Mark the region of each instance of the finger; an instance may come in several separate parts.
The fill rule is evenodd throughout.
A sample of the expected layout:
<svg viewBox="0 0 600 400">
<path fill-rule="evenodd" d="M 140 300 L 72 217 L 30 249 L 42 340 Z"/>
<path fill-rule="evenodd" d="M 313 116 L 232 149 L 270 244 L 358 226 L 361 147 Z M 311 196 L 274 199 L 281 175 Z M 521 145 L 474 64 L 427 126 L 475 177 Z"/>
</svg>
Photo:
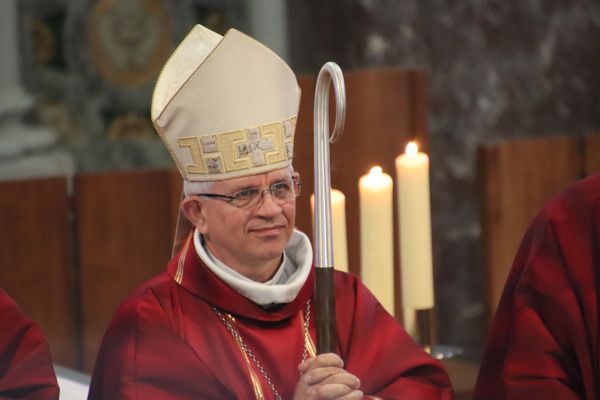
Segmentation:
<svg viewBox="0 0 600 400">
<path fill-rule="evenodd" d="M 315 358 L 308 358 L 298 365 L 298 370 L 301 375 L 305 373 L 310 367 L 314 359 Z"/>
<path fill-rule="evenodd" d="M 342 370 L 344 372 L 332 375 L 325 379 L 320 383 L 321 385 L 334 384 L 343 384 L 349 387 L 350 389 L 355 390 L 359 389 L 361 384 L 360 380 L 355 376 L 347 372 Z"/>
<path fill-rule="evenodd" d="M 343 368 L 344 364 L 343 360 L 336 354 L 332 353 L 323 353 L 325 354 L 320 354 L 313 358 L 308 359 L 301 363 L 298 368 L 301 375 L 307 371 L 314 368 L 323 367 L 334 367 Z"/>
<path fill-rule="evenodd" d="M 326 379 L 332 375 L 337 374 L 345 371 L 341 369 L 336 367 L 320 367 L 318 368 L 314 368 L 309 370 L 304 374 L 302 376 L 302 381 L 309 385 L 314 385 L 319 383 Z"/>
<path fill-rule="evenodd" d="M 362 391 L 358 390 L 354 390 L 354 391 L 336 399 L 337 400 L 361 400 L 364 398 L 364 394 Z"/>
<path fill-rule="evenodd" d="M 322 400 L 327 400 L 336 399 L 347 395 L 353 392 L 353 389 L 344 384 L 336 383 L 334 384 L 327 384 L 315 386 L 309 388 L 308 392 L 311 398 Z"/>
<path fill-rule="evenodd" d="M 302 376 L 302 381 L 309 385 L 323 384 L 338 383 L 342 383 L 347 385 L 353 389 L 358 389 L 360 386 L 360 380 L 355 376 L 342 369 L 333 367 L 326 367 L 324 368 L 319 368 L 311 370 Z"/>
</svg>

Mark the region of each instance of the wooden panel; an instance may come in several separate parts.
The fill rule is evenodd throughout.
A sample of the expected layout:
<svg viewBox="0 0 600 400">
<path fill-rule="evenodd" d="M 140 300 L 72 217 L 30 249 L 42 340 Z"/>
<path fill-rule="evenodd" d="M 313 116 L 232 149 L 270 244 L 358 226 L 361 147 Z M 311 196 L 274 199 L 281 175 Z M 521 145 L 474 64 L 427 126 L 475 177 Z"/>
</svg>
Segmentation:
<svg viewBox="0 0 600 400">
<path fill-rule="evenodd" d="M 342 191 L 346 196 L 346 212 L 348 235 L 348 254 L 350 271 L 359 274 L 360 270 L 358 179 L 369 171 L 372 166 L 379 165 L 394 178 L 395 174 L 394 160 L 396 156 L 403 152 L 406 143 L 415 137 L 425 149 L 427 144 L 427 114 L 428 98 L 425 72 L 418 70 L 392 68 L 388 69 L 372 69 L 345 73 L 347 93 L 347 112 L 345 130 L 339 142 L 330 146 L 332 186 Z M 313 165 L 313 110 L 314 88 L 316 80 L 314 76 L 301 76 L 299 80 L 303 96 L 299 114 L 295 140 L 295 154 L 294 165 L 302 176 L 303 192 L 298 201 L 297 222 L 298 228 L 312 237 L 312 225 L 309 200 L 314 188 Z M 398 254 L 396 254 L 396 275 L 399 276 L 398 269 Z M 401 296 L 397 295 L 397 309 L 401 309 L 398 300 Z M 399 290 L 398 279 L 396 279 L 396 294 Z M 398 224 L 393 224 L 396 232 Z"/>
<path fill-rule="evenodd" d="M 73 288 L 71 284 L 68 219 L 69 206 L 65 178 L 46 178 L 41 179 L 6 182 L 0 183 L 0 284 L 31 318 L 39 324 L 49 342 L 54 362 L 73 368 L 77 366 L 75 321 Z"/>
<path fill-rule="evenodd" d="M 440 360 L 440 361 L 446 370 L 450 379 L 454 393 L 454 400 L 470 400 L 473 398 L 474 390 L 478 374 L 479 366 L 473 362 L 462 360 L 459 358 L 448 358 Z"/>
<path fill-rule="evenodd" d="M 409 134 L 419 140 L 424 149 L 428 147 L 428 116 L 430 104 L 429 103 L 429 85 L 428 76 L 424 70 L 416 69 L 411 71 L 411 99 L 409 99 L 411 108 L 407 110 L 412 114 L 412 123 L 408 131 Z"/>
<path fill-rule="evenodd" d="M 496 308 L 519 244 L 531 220 L 547 200 L 580 177 L 581 163 L 577 139 L 569 137 L 557 137 L 553 138 L 519 140 L 489 145 L 480 148 L 480 183 L 482 191 L 482 226 L 486 275 L 488 314 L 492 316 Z"/>
<path fill-rule="evenodd" d="M 91 371 L 100 342 L 108 323 L 118 306 L 134 288 L 155 274 L 164 269 L 170 257 L 173 232 L 172 182 L 171 171 L 160 170 L 142 171 L 77 176 L 75 200 L 78 225 L 79 254 L 81 273 L 82 320 L 83 342 L 83 366 L 85 371 Z"/>
<path fill-rule="evenodd" d="M 294 167 L 300 173 L 302 184 L 302 194 L 297 200 L 297 205 L 296 224 L 298 228 L 312 238 L 312 220 L 310 206 L 310 196 L 314 191 L 313 158 L 313 108 L 314 90 L 316 79 L 312 76 L 303 75 L 298 78 L 302 94 L 294 141 Z"/>
<path fill-rule="evenodd" d="M 584 163 L 586 175 L 589 175 L 600 172 L 600 133 L 596 132 L 593 132 L 586 135 L 584 139 L 584 154 L 585 158 Z"/>
<path fill-rule="evenodd" d="M 175 232 L 177 221 L 179 214 L 179 208 L 181 200 L 182 194 L 183 184 L 183 180 L 181 175 L 177 169 L 173 169 L 168 171 L 169 184 L 170 186 L 169 197 L 170 207 L 169 205 L 170 217 L 170 231 Z"/>
</svg>

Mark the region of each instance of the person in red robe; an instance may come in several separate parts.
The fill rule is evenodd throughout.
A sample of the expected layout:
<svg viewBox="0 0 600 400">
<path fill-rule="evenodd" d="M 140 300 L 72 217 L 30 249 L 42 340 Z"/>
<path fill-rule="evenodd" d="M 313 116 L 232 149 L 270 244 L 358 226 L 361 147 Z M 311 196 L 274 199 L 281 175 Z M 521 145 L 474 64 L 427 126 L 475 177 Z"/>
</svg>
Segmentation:
<svg viewBox="0 0 600 400">
<path fill-rule="evenodd" d="M 355 276 L 340 272 L 335 273 L 338 352 L 316 355 L 315 348 L 314 274 L 312 250 L 308 237 L 295 229 L 296 196 L 300 195 L 300 176 L 292 169 L 293 136 L 300 95 L 295 75 L 284 62 L 266 47 L 234 29 L 223 37 L 199 25 L 191 31 L 165 65 L 154 91 L 152 110 L 153 123 L 174 158 L 184 179 L 184 195 L 181 210 L 192 228 L 178 254 L 169 263 L 166 270 L 137 289 L 117 311 L 105 335 L 96 361 L 89 394 L 89 400 L 138 399 L 361 399 L 368 396 L 390 399 L 448 400 L 453 396 L 448 378 L 441 364 L 423 351 Z"/>
<path fill-rule="evenodd" d="M 547 203 L 533 221 L 523 239 L 515 259 L 497 310 L 481 366 L 474 398 L 483 400 L 506 399 L 585 399 L 589 400 L 600 399 L 599 297 L 600 269 L 600 175 L 595 175 L 577 182 Z"/>
<path fill-rule="evenodd" d="M 314 321 L 313 292 L 314 272 L 310 272 L 296 297 L 290 302 L 267 307 L 262 307 L 230 287 L 206 266 L 190 246 L 169 263 L 167 270 L 138 289 L 117 312 L 105 336 L 97 361 L 90 389 L 90 399 L 240 399 L 263 398 L 274 398 L 267 377 L 283 399 L 291 399 L 300 376 L 298 366 L 303 360 L 314 356 L 315 325 Z M 440 364 L 423 352 L 356 277 L 342 272 L 335 272 L 338 352 L 346 370 L 359 379 L 361 392 L 384 399 L 451 399 L 451 391 L 447 376 Z M 227 323 L 242 339 L 243 345 L 236 340 Z M 265 371 L 264 376 L 254 357 Z M 309 336 L 305 335 L 306 323 Z"/>
<path fill-rule="evenodd" d="M 0 399 L 58 400 L 59 396 L 59 390 L 47 342 L 38 326 L 22 312 L 15 302 L 0 288 Z"/>
</svg>

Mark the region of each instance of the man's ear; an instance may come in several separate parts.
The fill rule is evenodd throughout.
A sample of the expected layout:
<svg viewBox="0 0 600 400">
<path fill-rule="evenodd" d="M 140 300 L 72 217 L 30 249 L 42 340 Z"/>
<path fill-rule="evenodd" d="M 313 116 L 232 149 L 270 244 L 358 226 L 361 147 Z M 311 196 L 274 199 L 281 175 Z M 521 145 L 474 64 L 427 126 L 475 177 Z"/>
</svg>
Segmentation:
<svg viewBox="0 0 600 400">
<path fill-rule="evenodd" d="M 206 211 L 205 205 L 199 200 L 197 196 L 191 196 L 183 199 L 181 205 L 181 209 L 183 213 L 186 217 L 198 230 L 201 234 L 205 235 L 208 230 L 208 226 L 205 215 Z"/>
</svg>

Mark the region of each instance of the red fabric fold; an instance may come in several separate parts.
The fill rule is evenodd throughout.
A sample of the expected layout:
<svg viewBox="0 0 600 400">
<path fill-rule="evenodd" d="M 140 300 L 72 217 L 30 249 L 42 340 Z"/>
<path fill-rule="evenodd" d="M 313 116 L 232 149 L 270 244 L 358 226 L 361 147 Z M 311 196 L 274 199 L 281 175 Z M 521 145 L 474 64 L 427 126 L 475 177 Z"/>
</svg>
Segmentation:
<svg viewBox="0 0 600 400">
<path fill-rule="evenodd" d="M 173 281 L 178 265 L 176 256 L 169 265 L 168 269 L 141 287 L 118 310 L 103 340 L 92 379 L 89 399 L 253 399 L 254 394 L 247 363 L 236 342 L 213 310 L 213 306 L 230 313 L 235 319 L 234 326 L 263 367 L 283 398 L 291 399 L 298 379 L 298 366 L 302 360 L 304 339 L 301 316 L 313 291 L 313 273 L 293 302 L 269 311 L 251 302 L 220 281 L 191 250 L 185 260 L 183 278 L 180 285 Z M 339 348 L 347 370 L 360 377 L 365 393 L 387 399 L 450 399 L 452 395 L 447 375 L 439 363 L 421 350 L 407 335 L 397 321 L 388 314 L 356 277 L 336 271 L 337 325 Z M 273 396 L 262 374 L 252 365 L 260 381 L 265 398 L 272 400 Z M 310 334 L 315 341 L 314 306 L 310 318 Z"/>
<path fill-rule="evenodd" d="M 17 304 L 0 288 L 0 399 L 58 400 L 59 390 L 47 343 L 39 327 L 21 311 Z"/>
<path fill-rule="evenodd" d="M 479 374 L 475 398 L 484 400 L 505 399 L 600 399 L 600 376 L 598 346 L 598 297 L 600 258 L 600 175 L 595 175 L 574 184 L 545 205 L 530 226 L 522 241 L 510 273 L 495 316 Z"/>
</svg>

